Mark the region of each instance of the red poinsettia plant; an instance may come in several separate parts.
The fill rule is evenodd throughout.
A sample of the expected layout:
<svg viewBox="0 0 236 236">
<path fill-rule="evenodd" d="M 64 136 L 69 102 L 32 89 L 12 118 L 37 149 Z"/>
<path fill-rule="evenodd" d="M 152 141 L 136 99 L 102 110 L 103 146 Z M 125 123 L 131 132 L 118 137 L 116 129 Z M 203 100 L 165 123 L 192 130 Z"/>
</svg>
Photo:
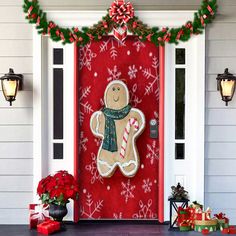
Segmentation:
<svg viewBox="0 0 236 236">
<path fill-rule="evenodd" d="M 44 204 L 51 204 L 51 203 L 59 205 L 65 205 L 69 202 L 69 198 L 74 200 L 78 199 L 78 190 L 79 192 L 78 184 L 74 177 L 66 171 L 62 170 L 63 171 L 59 171 L 54 175 L 49 175 L 41 180 L 38 185 L 37 190 L 37 192 L 40 198 Z"/>
</svg>

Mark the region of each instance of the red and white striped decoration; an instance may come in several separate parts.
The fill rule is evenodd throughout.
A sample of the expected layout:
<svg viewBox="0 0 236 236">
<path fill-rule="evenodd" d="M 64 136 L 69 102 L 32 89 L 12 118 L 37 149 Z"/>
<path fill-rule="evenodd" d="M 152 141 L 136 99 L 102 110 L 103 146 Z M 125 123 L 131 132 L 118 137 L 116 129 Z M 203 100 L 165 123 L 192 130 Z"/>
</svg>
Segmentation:
<svg viewBox="0 0 236 236">
<path fill-rule="evenodd" d="M 125 40 L 125 39 L 127 36 L 127 31 L 128 29 L 126 25 L 125 25 L 118 27 L 114 27 L 114 31 L 113 32 L 114 36 L 117 40 L 121 41 Z"/>
<path fill-rule="evenodd" d="M 121 146 L 120 156 L 123 158 L 125 157 L 125 154 L 127 146 L 128 139 L 130 132 L 131 127 L 133 126 L 135 131 L 137 131 L 139 129 L 139 125 L 137 119 L 135 118 L 130 118 L 126 126 L 124 131 L 123 138 Z"/>
</svg>

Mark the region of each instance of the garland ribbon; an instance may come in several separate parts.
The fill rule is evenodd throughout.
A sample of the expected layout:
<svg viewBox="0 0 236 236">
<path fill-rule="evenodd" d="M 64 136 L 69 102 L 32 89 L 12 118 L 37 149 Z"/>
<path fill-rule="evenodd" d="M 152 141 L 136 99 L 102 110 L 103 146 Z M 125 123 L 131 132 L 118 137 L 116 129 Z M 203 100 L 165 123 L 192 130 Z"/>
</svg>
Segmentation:
<svg viewBox="0 0 236 236">
<path fill-rule="evenodd" d="M 198 11 L 194 13 L 194 19 L 188 21 L 180 27 L 172 28 L 165 27 L 160 29 L 157 27 L 150 27 L 141 21 L 135 14 L 133 5 L 129 2 L 125 2 L 125 0 L 115 0 L 111 5 L 106 15 L 97 23 L 91 27 L 82 27 L 82 29 L 78 29 L 78 27 L 66 28 L 61 27 L 52 21 L 48 21 L 46 13 L 40 7 L 38 0 L 24 0 L 23 9 L 26 15 L 26 18 L 30 23 L 35 24 L 39 34 L 45 35 L 49 35 L 53 41 L 62 41 L 62 44 L 75 43 L 79 46 L 83 46 L 94 40 L 98 41 L 104 36 L 109 35 L 112 31 L 115 38 L 120 41 L 124 41 L 127 36 L 128 31 L 134 35 L 139 37 L 140 41 L 148 41 L 153 43 L 157 46 L 162 45 L 162 46 L 166 43 L 175 43 L 187 41 L 194 35 L 197 35 L 202 33 L 206 26 L 212 22 L 216 15 L 217 9 L 217 0 L 202 0 L 202 4 Z"/>
</svg>

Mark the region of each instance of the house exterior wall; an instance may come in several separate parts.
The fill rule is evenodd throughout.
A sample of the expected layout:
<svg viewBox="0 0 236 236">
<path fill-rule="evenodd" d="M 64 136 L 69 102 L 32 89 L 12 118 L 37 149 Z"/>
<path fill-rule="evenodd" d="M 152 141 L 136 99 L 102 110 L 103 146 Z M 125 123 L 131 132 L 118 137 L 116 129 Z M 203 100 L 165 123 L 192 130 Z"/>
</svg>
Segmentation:
<svg viewBox="0 0 236 236">
<path fill-rule="evenodd" d="M 25 78 L 24 90 L 19 93 L 16 101 L 10 109 L 1 92 L 0 97 L 0 224 L 16 224 L 27 223 L 28 212 L 27 205 L 33 198 L 33 127 L 33 85 L 32 64 L 33 60 L 32 43 L 32 27 L 25 21 L 21 6 L 24 1 L 16 0 L 0 0 L 0 76 L 7 72 L 10 67 L 14 68 L 16 73 L 23 73 Z M 236 168 L 236 97 L 226 108 L 216 89 L 216 77 L 218 73 L 222 73 L 227 66 L 231 72 L 236 73 L 236 1 L 232 0 L 218 0 L 220 8 L 218 16 L 214 23 L 207 28 L 206 35 L 206 117 L 205 126 L 206 130 L 205 139 L 205 203 L 210 206 L 216 211 L 224 211 L 229 215 L 232 223 L 236 224 L 236 204 L 234 200 L 236 196 Z M 201 0 L 133 0 L 132 2 L 137 10 L 193 10 L 198 8 Z M 41 5 L 48 10 L 58 10 L 105 9 L 111 4 L 110 0 L 97 1 L 93 0 L 83 0 L 79 1 L 71 0 L 40 0 Z"/>
</svg>

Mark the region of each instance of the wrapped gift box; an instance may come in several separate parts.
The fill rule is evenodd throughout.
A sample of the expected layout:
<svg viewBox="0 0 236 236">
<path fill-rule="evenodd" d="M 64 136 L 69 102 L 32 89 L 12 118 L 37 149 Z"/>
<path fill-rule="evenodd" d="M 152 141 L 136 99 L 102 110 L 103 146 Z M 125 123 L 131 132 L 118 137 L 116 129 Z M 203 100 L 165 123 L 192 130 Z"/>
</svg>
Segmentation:
<svg viewBox="0 0 236 236">
<path fill-rule="evenodd" d="M 30 204 L 29 207 L 29 225 L 30 229 L 37 228 L 37 225 L 45 221 L 46 220 L 50 219 L 49 216 L 49 206 L 46 204 Z"/>
<path fill-rule="evenodd" d="M 38 224 L 37 229 L 38 233 L 44 234 L 46 235 L 51 234 L 60 230 L 60 226 L 61 227 L 59 222 L 51 220 L 48 220 L 40 224 Z"/>
<path fill-rule="evenodd" d="M 179 207 L 178 210 L 178 214 L 177 225 L 180 226 L 180 224 L 188 220 L 189 220 L 190 216 L 190 214 L 188 208 L 186 209 L 181 208 L 183 207 Z"/>
<path fill-rule="evenodd" d="M 218 229 L 223 230 L 224 228 L 228 228 L 229 226 L 229 220 L 224 213 L 220 212 L 222 213 L 216 214 L 214 215 L 216 218 L 218 222 Z"/>
<path fill-rule="evenodd" d="M 213 232 L 217 230 L 217 223 L 218 223 L 216 219 L 212 219 L 210 220 L 195 220 L 194 223 L 194 230 L 198 232 L 202 232 L 203 229 L 207 229 L 210 231 L 208 232 Z"/>
<path fill-rule="evenodd" d="M 189 222 L 187 221 L 183 221 L 180 225 L 179 227 L 180 231 L 190 231 L 191 230 L 191 226 Z"/>
<path fill-rule="evenodd" d="M 203 211 L 203 210 L 199 208 L 198 210 L 197 208 L 194 214 L 194 220 L 204 221 L 211 220 L 211 210 L 209 208 L 205 211 Z"/>
</svg>

